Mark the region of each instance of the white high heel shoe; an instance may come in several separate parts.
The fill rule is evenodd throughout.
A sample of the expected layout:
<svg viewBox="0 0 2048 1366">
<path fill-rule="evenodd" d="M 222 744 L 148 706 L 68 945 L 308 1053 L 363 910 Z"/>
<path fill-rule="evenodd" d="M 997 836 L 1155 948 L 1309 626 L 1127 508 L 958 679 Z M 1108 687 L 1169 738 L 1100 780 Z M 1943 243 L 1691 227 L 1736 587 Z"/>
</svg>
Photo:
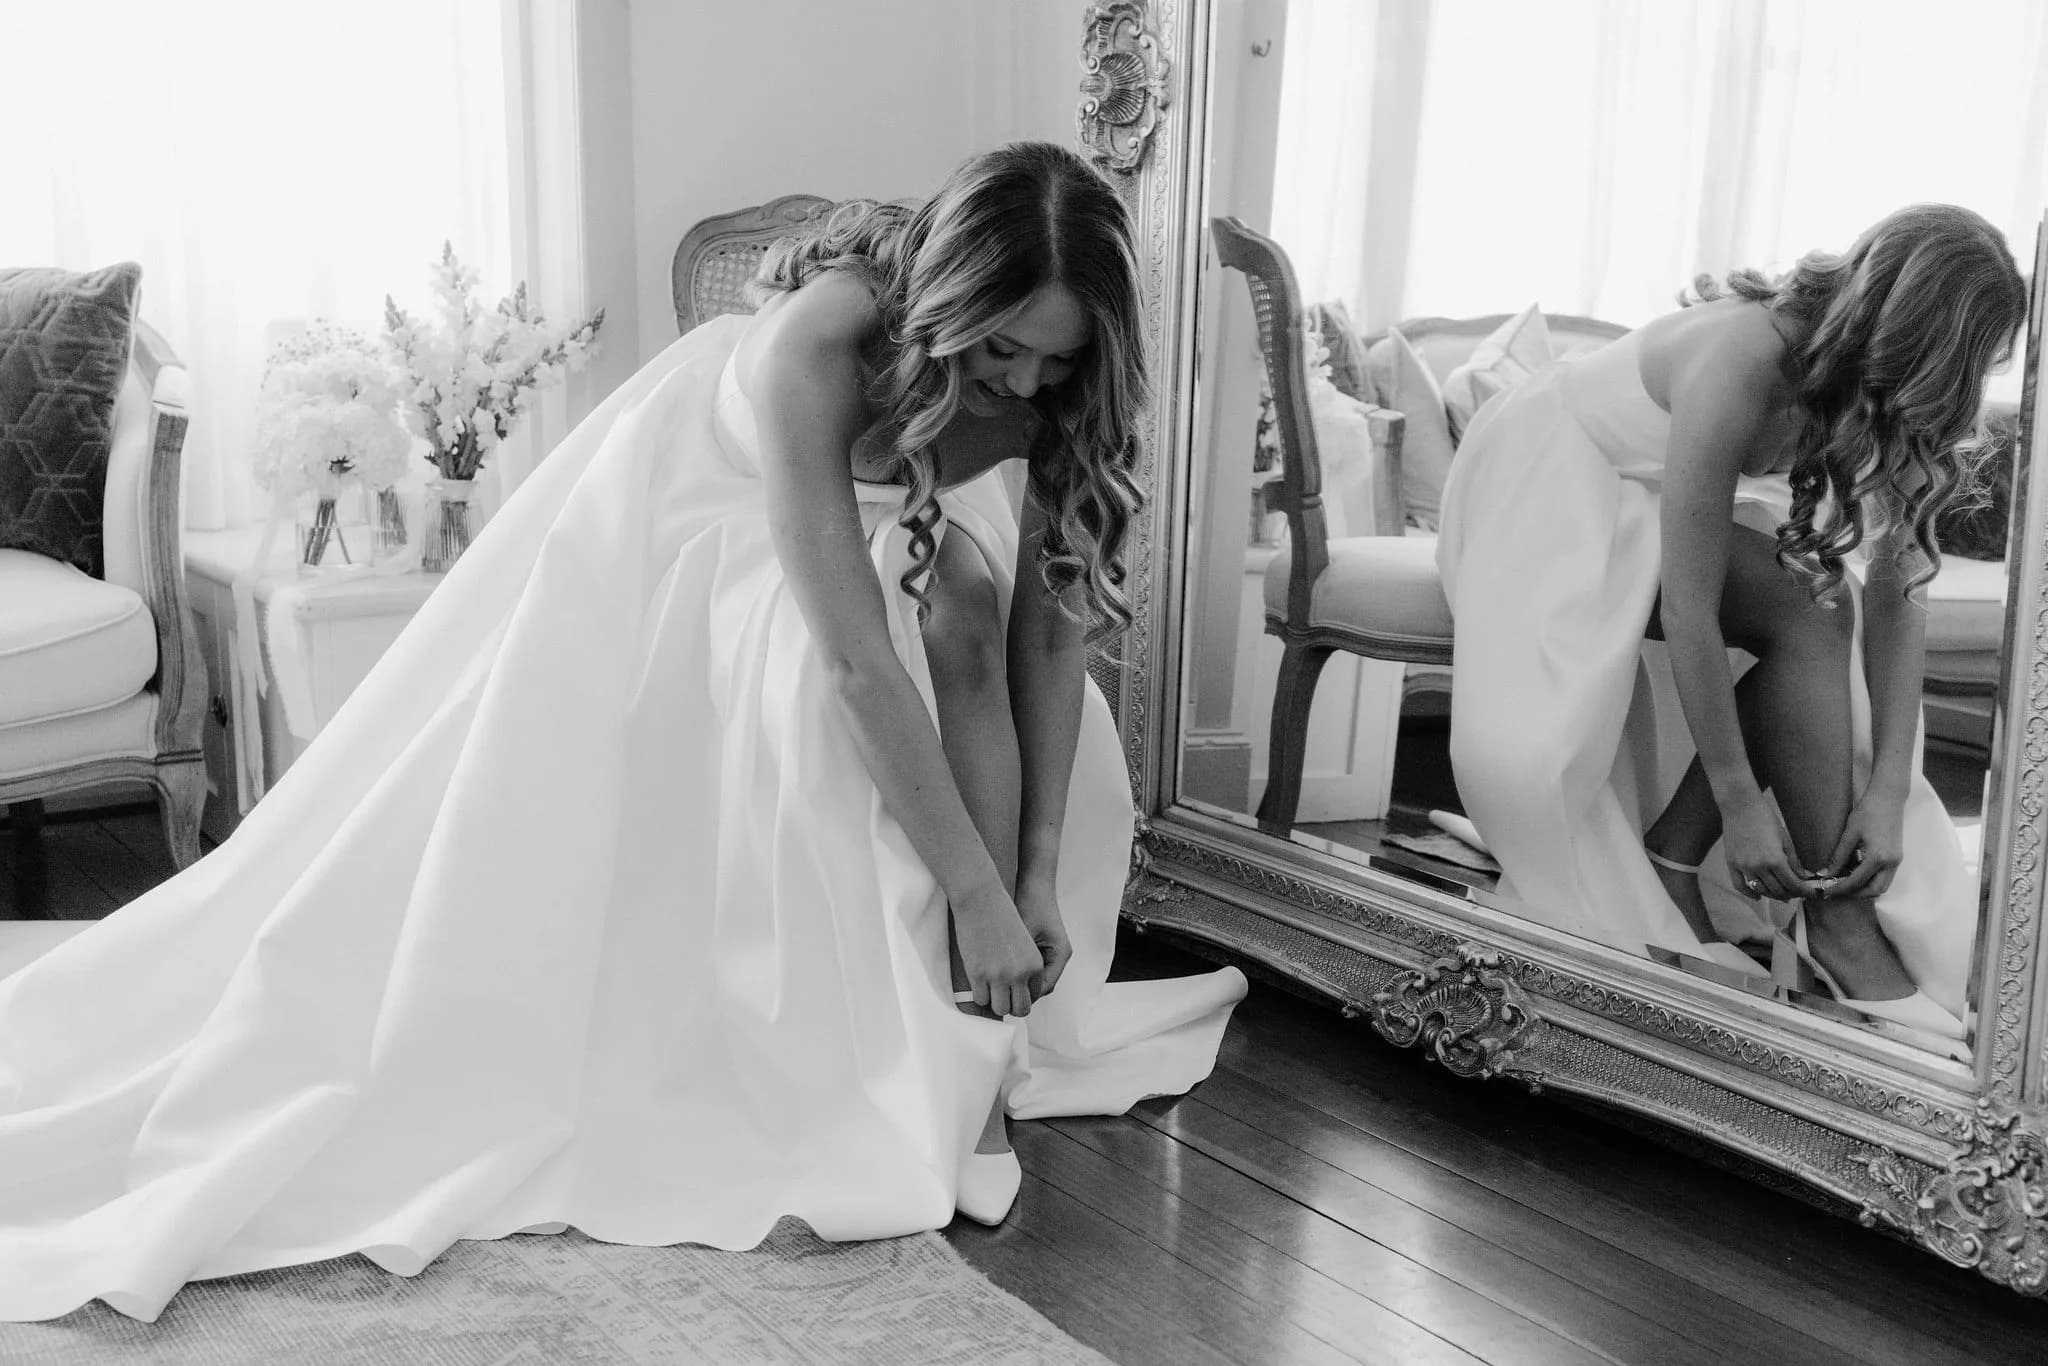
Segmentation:
<svg viewBox="0 0 2048 1366">
<path fill-rule="evenodd" d="M 1013 1206 L 1021 1185 L 1021 1166 L 1013 1150 L 996 1153 L 971 1153 L 961 1165 L 956 1182 L 956 1210 L 975 1222 L 992 1227 L 1001 1224 Z M 974 1003 L 973 991 L 960 991 L 953 994 L 955 1004 Z"/>
<path fill-rule="evenodd" d="M 997 1153 L 972 1153 L 959 1170 L 956 1191 L 956 1208 L 959 1213 L 976 1222 L 991 1227 L 1001 1225 L 1013 1206 L 1021 1186 L 1021 1166 L 1013 1150 Z"/>
<path fill-rule="evenodd" d="M 1807 939 L 1805 909 L 1802 903 L 1794 914 L 1793 923 L 1794 949 L 1800 961 L 1811 970 L 1815 979 L 1841 1006 L 1877 1020 L 1891 1023 L 1907 1030 L 1957 1044 L 1964 1043 L 1966 1032 L 1962 1021 L 1917 988 L 1906 997 L 1887 999 L 1849 998 L 1834 977 L 1810 952 Z"/>
</svg>

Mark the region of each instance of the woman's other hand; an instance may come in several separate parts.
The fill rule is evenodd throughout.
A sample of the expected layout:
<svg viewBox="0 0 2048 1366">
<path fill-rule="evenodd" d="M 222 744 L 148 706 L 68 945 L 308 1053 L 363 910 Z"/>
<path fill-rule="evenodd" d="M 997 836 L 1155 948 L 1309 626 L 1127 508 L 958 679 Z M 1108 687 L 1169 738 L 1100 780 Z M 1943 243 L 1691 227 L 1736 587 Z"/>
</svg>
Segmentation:
<svg viewBox="0 0 2048 1366">
<path fill-rule="evenodd" d="M 1049 880 L 1026 879 L 1019 889 L 1017 906 L 1022 922 L 1039 949 L 1042 961 L 1042 978 L 1036 985 L 1034 1000 L 1052 993 L 1071 956 L 1072 951 L 1055 891 Z"/>
<path fill-rule="evenodd" d="M 1852 810 L 1826 868 L 1832 884 L 1825 886 L 1821 894 L 1831 899 L 1881 896 L 1890 886 L 1904 855 L 1904 795 L 1875 787 L 1865 793 Z"/>
<path fill-rule="evenodd" d="M 954 900 L 951 911 L 961 960 L 976 1002 L 998 1017 L 1026 1016 L 1035 997 L 1034 987 L 1044 970 L 1046 962 L 1032 931 L 1027 929 L 1016 903 L 997 884 Z"/>
<path fill-rule="evenodd" d="M 1760 795 L 1732 810 L 1723 810 L 1723 850 L 1734 888 L 1754 898 L 1797 900 L 1824 894 L 1822 881 L 1803 869 L 1790 837 L 1774 805 Z"/>
</svg>

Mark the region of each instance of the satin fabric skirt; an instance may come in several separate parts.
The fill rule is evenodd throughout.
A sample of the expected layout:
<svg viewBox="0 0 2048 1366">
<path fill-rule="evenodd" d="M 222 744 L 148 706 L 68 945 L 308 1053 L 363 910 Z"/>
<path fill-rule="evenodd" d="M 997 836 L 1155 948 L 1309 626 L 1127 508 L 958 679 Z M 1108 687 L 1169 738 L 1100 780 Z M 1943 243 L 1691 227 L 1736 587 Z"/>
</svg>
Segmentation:
<svg viewBox="0 0 2048 1366">
<path fill-rule="evenodd" d="M 360 1252 L 401 1275 L 417 1272 L 455 1240 L 575 1226 L 604 1241 L 750 1248 L 787 1214 L 834 1240 L 907 1235 L 951 1220 L 957 1176 L 1005 1079 L 1015 1116 L 1120 1112 L 1144 1096 L 1182 1091 L 1207 1074 L 1243 977 L 1234 968 L 1175 981 L 1104 984 L 1133 829 L 1129 786 L 1107 706 L 1088 688 L 1058 884 L 1075 955 L 1057 990 L 1022 1023 L 969 1018 L 951 1004 L 944 897 L 878 796 L 774 554 L 754 455 L 735 436 L 720 378 L 747 321 L 726 318 L 697 329 L 644 368 L 559 446 L 470 549 L 338 715 L 229 841 L 198 864 L 0 980 L 0 1320 L 50 1319 L 93 1299 L 151 1320 L 184 1282 Z M 892 490 L 863 488 L 861 504 L 898 651 L 930 702 L 912 604 L 894 588 L 908 556 Z M 950 529 L 982 547 L 1006 599 L 1017 531 L 998 481 L 991 476 L 945 496 Z"/>
<path fill-rule="evenodd" d="M 1661 579 L 1660 495 L 1663 453 L 1605 447 L 1575 412 L 1568 365 L 1541 373 L 1488 403 L 1462 441 L 1445 492 L 1437 558 L 1455 621 L 1451 754 L 1461 799 L 1504 869 L 1503 890 L 1534 920 L 1640 955 L 1650 945 L 1694 953 L 1698 943 L 1642 851 L 1641 835 L 1664 809 L 1695 753 L 1663 644 L 1643 639 Z M 1914 981 L 1943 1007 L 1961 1017 L 1977 927 L 1977 891 L 1953 823 L 1919 767 L 1919 735 L 1906 813 L 1906 858 L 1878 907 L 1880 923 Z M 1702 887 L 1718 930 L 1737 942 L 1755 932 L 1758 904 L 1733 890 L 1718 843 L 1701 864 Z M 1861 584 L 1852 578 L 1856 625 L 1850 672 L 1855 784 L 1867 783 L 1872 761 L 1870 699 L 1862 665 Z M 1790 509 L 1783 478 L 1743 478 L 1738 485 L 1735 521 L 1771 536 Z M 1754 660 L 1731 650 L 1738 677 Z M 1765 903 L 1781 924 L 1793 908 Z"/>
</svg>

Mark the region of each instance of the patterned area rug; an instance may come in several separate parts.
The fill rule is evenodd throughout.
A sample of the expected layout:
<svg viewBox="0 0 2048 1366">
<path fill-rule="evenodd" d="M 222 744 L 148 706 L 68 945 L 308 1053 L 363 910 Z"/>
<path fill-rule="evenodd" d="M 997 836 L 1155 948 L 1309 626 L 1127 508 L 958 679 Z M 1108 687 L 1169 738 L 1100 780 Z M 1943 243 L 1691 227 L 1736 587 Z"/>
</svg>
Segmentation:
<svg viewBox="0 0 2048 1366">
<path fill-rule="evenodd" d="M 699 1247 L 648 1249 L 598 1243 L 575 1232 L 456 1244 L 417 1278 L 397 1277 L 358 1257 L 189 1285 L 151 1326 L 96 1304 L 48 1324 L 0 1324 L 0 1360 L 16 1366 L 279 1366 L 566 1366 L 571 1363 L 962 1363 L 1045 1363 L 1107 1366 L 1106 1359 L 1074 1341 L 1033 1310 L 980 1276 L 937 1234 L 847 1245 L 822 1242 L 799 1221 L 785 1219 L 757 1250 L 740 1254 Z"/>
</svg>

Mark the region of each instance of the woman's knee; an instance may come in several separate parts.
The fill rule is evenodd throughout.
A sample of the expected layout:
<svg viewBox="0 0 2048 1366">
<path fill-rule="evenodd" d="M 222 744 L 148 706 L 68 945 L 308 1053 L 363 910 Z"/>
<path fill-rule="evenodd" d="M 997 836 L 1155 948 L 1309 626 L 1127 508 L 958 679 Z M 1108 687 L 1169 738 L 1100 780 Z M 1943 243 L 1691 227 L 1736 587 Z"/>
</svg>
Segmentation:
<svg viewBox="0 0 2048 1366">
<path fill-rule="evenodd" d="M 935 689 L 992 690 L 1006 688 L 1005 633 L 997 591 L 977 548 L 951 536 L 941 545 L 929 601 L 930 611 L 923 629 L 925 654 Z"/>
</svg>

